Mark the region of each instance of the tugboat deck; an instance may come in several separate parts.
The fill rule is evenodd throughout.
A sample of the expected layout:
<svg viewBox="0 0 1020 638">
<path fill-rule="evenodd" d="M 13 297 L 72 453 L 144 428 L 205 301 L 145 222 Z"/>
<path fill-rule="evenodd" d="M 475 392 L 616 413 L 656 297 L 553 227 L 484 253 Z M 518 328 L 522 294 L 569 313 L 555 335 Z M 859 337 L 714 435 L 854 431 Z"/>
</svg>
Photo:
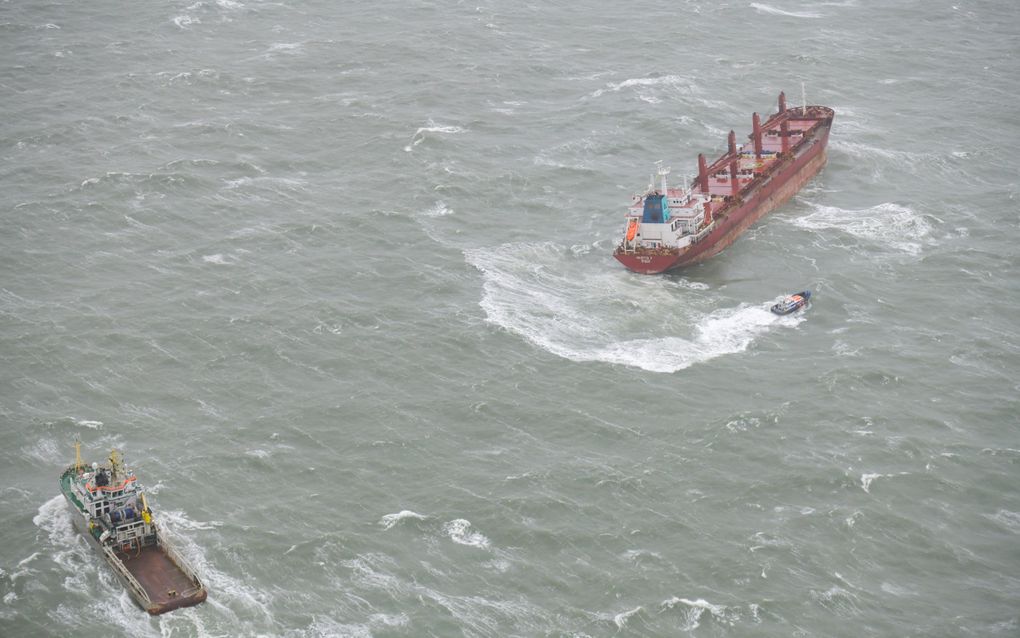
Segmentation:
<svg viewBox="0 0 1020 638">
<path fill-rule="evenodd" d="M 159 545 L 142 547 L 140 554 L 117 552 L 117 556 L 125 567 L 140 584 L 153 603 L 168 610 L 174 608 L 196 604 L 205 598 L 194 600 L 201 590 L 171 559 Z"/>
</svg>

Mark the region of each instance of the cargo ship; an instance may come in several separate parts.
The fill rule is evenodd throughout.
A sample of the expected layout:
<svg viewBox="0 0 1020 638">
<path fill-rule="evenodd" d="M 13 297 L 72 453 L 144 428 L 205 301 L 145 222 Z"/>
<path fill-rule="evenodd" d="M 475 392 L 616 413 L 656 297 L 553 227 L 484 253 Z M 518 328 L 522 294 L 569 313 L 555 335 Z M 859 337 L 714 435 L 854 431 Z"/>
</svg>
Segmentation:
<svg viewBox="0 0 1020 638">
<path fill-rule="evenodd" d="M 657 188 L 653 176 L 644 194 L 634 196 L 627 211 L 623 238 L 614 251 L 614 257 L 630 270 L 641 274 L 657 274 L 701 262 L 715 255 L 734 242 L 738 236 L 759 219 L 789 199 L 824 166 L 827 159 L 826 149 L 834 112 L 830 107 L 811 105 L 787 108 L 785 93 L 780 93 L 777 112 L 763 122 L 757 113 L 753 114 L 750 142 L 737 148 L 735 132 L 729 131 L 727 152 L 710 164 L 699 153 L 697 180 L 688 186 L 673 188 L 666 183 L 671 169 L 659 167 L 657 172 L 662 181 Z"/>
<path fill-rule="evenodd" d="M 193 570 L 173 547 L 167 543 L 153 516 L 144 493 L 137 483 L 135 473 L 126 468 L 116 450 L 112 452 L 107 465 L 92 463 L 89 467 L 81 461 L 80 443 L 75 441 L 76 460 L 60 474 L 60 487 L 73 512 L 72 518 L 74 525 L 109 564 L 137 604 L 151 615 L 158 615 L 178 608 L 196 605 L 206 600 L 208 592 Z"/>
</svg>

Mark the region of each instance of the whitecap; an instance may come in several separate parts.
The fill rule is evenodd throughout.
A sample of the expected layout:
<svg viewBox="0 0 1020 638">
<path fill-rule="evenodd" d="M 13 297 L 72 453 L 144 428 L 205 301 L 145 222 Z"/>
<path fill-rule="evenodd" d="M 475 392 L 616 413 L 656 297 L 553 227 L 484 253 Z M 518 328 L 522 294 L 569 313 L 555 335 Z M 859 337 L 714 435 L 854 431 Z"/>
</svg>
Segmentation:
<svg viewBox="0 0 1020 638">
<path fill-rule="evenodd" d="M 444 523 L 443 530 L 455 543 L 466 545 L 482 549 L 487 549 L 491 542 L 481 533 L 474 531 L 470 531 L 471 523 L 464 519 L 457 519 Z"/>
<path fill-rule="evenodd" d="M 433 218 L 446 216 L 452 214 L 453 211 L 446 206 L 444 202 L 438 200 L 433 206 L 421 213 L 427 217 L 431 217 Z"/>
<path fill-rule="evenodd" d="M 909 596 L 916 595 L 916 592 L 910 589 L 887 582 L 882 582 L 879 588 L 884 592 L 896 596 Z"/>
<path fill-rule="evenodd" d="M 202 22 L 198 19 L 188 15 L 180 15 L 172 19 L 175 25 L 182 29 L 186 29 L 190 26 L 194 24 L 199 24 Z"/>
<path fill-rule="evenodd" d="M 405 146 L 404 150 L 408 152 L 426 140 L 430 134 L 457 134 L 465 132 L 462 127 L 451 125 L 438 125 L 429 119 L 428 125 L 424 127 L 419 127 L 412 137 L 411 144 Z"/>
<path fill-rule="evenodd" d="M 751 3 L 750 6 L 761 13 L 791 17 L 802 18 L 821 18 L 820 14 L 813 12 L 796 12 L 786 11 L 766 4 L 758 3 Z"/>
<path fill-rule="evenodd" d="M 664 609 L 672 609 L 678 605 L 684 605 L 684 623 L 680 631 L 691 631 L 700 626 L 700 622 L 703 615 L 706 611 L 713 617 L 728 622 L 726 614 L 726 606 L 713 604 L 703 599 L 690 600 L 685 598 L 674 597 L 662 602 L 661 605 Z"/>
<path fill-rule="evenodd" d="M 159 511 L 156 515 L 160 522 L 176 530 L 212 530 L 222 526 L 222 522 L 216 521 L 204 522 L 191 520 L 183 513 L 185 512 L 170 510 Z"/>
<path fill-rule="evenodd" d="M 641 605 L 632 609 L 615 615 L 613 619 L 614 623 L 617 627 L 622 629 L 625 625 L 630 617 L 642 610 Z"/>
<path fill-rule="evenodd" d="M 895 474 L 866 473 L 861 475 L 861 485 L 865 492 L 870 492 L 870 487 L 873 482 L 874 481 L 879 478 L 893 478 L 897 476 L 904 476 L 908 474 L 907 472 L 900 472 Z"/>
<path fill-rule="evenodd" d="M 428 517 L 409 510 L 403 510 L 397 513 L 389 514 L 385 515 L 380 519 L 379 524 L 386 530 L 390 529 L 402 521 L 407 519 L 420 520 L 426 520 Z"/>
<path fill-rule="evenodd" d="M 618 92 L 624 89 L 635 88 L 657 87 L 661 86 L 691 88 L 692 84 L 688 79 L 678 75 L 667 75 L 667 76 L 648 78 L 638 78 L 628 79 L 618 83 L 607 83 L 605 88 L 594 91 L 590 96 L 594 98 L 599 97 L 607 92 Z"/>
<path fill-rule="evenodd" d="M 301 43 L 273 43 L 270 47 L 269 52 L 275 52 L 296 53 L 302 50 L 303 44 Z"/>
<path fill-rule="evenodd" d="M 1020 534 L 1020 513 L 1002 509 L 991 515 L 985 515 L 985 517 L 1005 527 L 1011 532 L 1015 534 Z"/>
<path fill-rule="evenodd" d="M 221 254 L 214 254 L 212 255 L 206 255 L 202 257 L 202 260 L 207 263 L 222 265 L 227 265 L 233 262 Z"/>
<path fill-rule="evenodd" d="M 785 218 L 788 222 L 805 229 L 819 232 L 823 231 L 838 230 L 858 238 L 877 243 L 914 255 L 919 254 L 925 244 L 935 243 L 931 237 L 933 230 L 932 222 L 909 207 L 887 202 L 863 209 L 847 209 L 808 203 L 815 210 L 807 215 Z"/>
</svg>

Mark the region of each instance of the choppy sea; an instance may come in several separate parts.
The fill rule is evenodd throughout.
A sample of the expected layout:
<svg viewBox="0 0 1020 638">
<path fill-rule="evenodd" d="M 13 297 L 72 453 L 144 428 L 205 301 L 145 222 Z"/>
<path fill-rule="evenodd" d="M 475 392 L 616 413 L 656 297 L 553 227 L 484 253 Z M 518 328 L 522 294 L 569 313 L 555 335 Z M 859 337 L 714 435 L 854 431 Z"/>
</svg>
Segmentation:
<svg viewBox="0 0 1020 638">
<path fill-rule="evenodd" d="M 5 0 L 0 11 L 0 636 L 569 637 L 636 636 L 1020 636 L 1020 117 L 1020 5 L 1010 0 L 581 2 L 169 0 L 139 3 Z M 696 171 L 696 154 L 719 155 L 731 128 L 744 140 L 754 112 L 771 113 L 779 91 L 836 109 L 826 168 L 796 196 L 707 263 L 666 276 L 635 276 L 611 258 L 626 207 L 661 159 L 678 182 Z M 156 518 L 210 587 L 206 604 L 150 619 L 73 529 L 56 482 L 79 436 L 89 461 L 118 448 L 148 488 Z M 781 319 L 767 310 L 780 296 L 805 288 L 815 293 L 807 310 Z"/>
</svg>

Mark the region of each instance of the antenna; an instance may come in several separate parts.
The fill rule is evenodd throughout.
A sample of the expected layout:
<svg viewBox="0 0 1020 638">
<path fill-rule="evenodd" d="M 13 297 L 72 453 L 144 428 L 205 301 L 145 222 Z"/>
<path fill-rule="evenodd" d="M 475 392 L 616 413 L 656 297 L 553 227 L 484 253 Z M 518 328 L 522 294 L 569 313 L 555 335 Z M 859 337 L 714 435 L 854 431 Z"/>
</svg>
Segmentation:
<svg viewBox="0 0 1020 638">
<path fill-rule="evenodd" d="M 806 98 L 805 85 L 803 81 L 801 82 L 802 94 L 802 115 L 806 114 Z"/>
<path fill-rule="evenodd" d="M 662 191 L 663 195 L 668 195 L 666 178 L 671 171 L 670 167 L 662 168 L 662 160 L 658 160 L 656 163 L 657 169 L 657 174 L 661 177 Z"/>
</svg>

